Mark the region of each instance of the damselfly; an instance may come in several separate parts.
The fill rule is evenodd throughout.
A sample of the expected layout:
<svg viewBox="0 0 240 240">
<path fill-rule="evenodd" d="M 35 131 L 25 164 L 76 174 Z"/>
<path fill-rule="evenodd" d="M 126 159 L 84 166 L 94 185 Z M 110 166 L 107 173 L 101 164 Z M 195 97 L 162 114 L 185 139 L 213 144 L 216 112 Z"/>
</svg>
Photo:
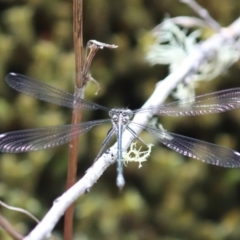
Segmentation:
<svg viewBox="0 0 240 240">
<path fill-rule="evenodd" d="M 154 115 L 169 116 L 192 116 L 223 112 L 238 108 L 240 107 L 240 88 L 236 88 L 225 90 L 177 101 L 170 103 L 153 106 L 147 108 L 134 110 L 118 108 L 111 109 L 82 99 L 67 92 L 60 90 L 29 77 L 15 73 L 11 73 L 6 76 L 6 81 L 11 87 L 20 92 L 24 93 L 41 100 L 70 108 L 93 110 L 100 109 L 109 113 L 110 119 L 90 121 L 73 125 L 65 125 L 23 130 L 4 133 L 0 135 L 0 151 L 3 152 L 15 153 L 42 150 L 64 144 L 84 133 L 85 133 L 95 126 L 111 122 L 112 127 L 103 143 L 100 151 L 101 155 L 106 146 L 114 134 L 117 136 L 118 149 L 117 158 L 117 186 L 121 188 L 124 184 L 122 154 L 122 135 L 124 130 L 128 130 L 134 137 L 140 140 L 136 134 L 130 127 L 134 125 L 146 130 L 151 134 L 159 141 L 168 147 L 183 155 L 200 160 L 207 163 L 225 167 L 240 167 L 240 153 L 236 151 L 213 144 L 169 132 L 160 128 L 156 128 L 150 125 L 144 125 L 130 121 L 135 113 L 148 112 Z"/>
</svg>

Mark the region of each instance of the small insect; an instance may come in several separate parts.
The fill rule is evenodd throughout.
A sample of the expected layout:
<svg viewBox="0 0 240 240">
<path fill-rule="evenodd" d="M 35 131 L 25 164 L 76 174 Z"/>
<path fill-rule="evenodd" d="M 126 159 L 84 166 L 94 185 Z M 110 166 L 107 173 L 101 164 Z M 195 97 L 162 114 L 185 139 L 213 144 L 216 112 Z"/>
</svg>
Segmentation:
<svg viewBox="0 0 240 240">
<path fill-rule="evenodd" d="M 194 97 L 168 103 L 135 110 L 117 108 L 111 109 L 82 99 L 67 92 L 60 90 L 29 77 L 15 73 L 9 73 L 6 77 L 6 81 L 13 89 L 44 101 L 70 108 L 90 110 L 103 110 L 109 113 L 110 119 L 90 121 L 73 125 L 65 125 L 14 131 L 0 134 L 0 152 L 16 153 L 41 150 L 58 146 L 64 144 L 81 135 L 87 132 L 95 126 L 111 122 L 112 126 L 107 136 L 103 142 L 98 157 L 100 156 L 113 135 L 117 135 L 117 178 L 116 182 L 118 187 L 122 188 L 125 183 L 123 175 L 122 138 L 124 130 L 129 131 L 134 137 L 143 142 L 136 134 L 131 127 L 135 125 L 140 128 L 145 129 L 159 141 L 171 149 L 183 155 L 200 160 L 207 163 L 230 168 L 240 167 L 240 153 L 233 150 L 199 140 L 169 132 L 161 128 L 157 128 L 150 125 L 144 125 L 136 123 L 131 120 L 136 113 L 149 112 L 154 115 L 165 116 L 193 116 L 224 112 L 240 107 L 240 88 L 234 88 Z"/>
</svg>

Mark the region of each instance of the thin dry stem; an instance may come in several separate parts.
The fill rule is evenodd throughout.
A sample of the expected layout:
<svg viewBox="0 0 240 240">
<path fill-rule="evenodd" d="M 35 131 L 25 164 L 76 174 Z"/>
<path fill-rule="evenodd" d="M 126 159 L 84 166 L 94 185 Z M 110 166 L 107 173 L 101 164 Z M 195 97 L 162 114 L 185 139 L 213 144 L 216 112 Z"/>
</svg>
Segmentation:
<svg viewBox="0 0 240 240">
<path fill-rule="evenodd" d="M 204 19 L 207 24 L 213 29 L 217 32 L 219 32 L 220 31 L 222 27 L 211 17 L 208 11 L 199 5 L 196 1 L 192 0 L 179 0 L 182 2 L 186 4 L 190 7 L 203 19 Z"/>
<path fill-rule="evenodd" d="M 75 0 L 73 5 L 74 17 L 74 45 L 76 66 L 75 71 L 75 90 L 74 94 L 80 98 L 84 98 L 84 88 L 88 81 L 92 81 L 96 83 L 98 87 L 97 94 L 100 90 L 100 86 L 96 80 L 89 74 L 89 69 L 91 65 L 93 59 L 95 55 L 99 49 L 108 48 L 115 48 L 118 46 L 104 43 L 94 40 L 90 40 L 87 45 L 86 56 L 83 60 L 83 51 L 82 20 L 82 0 Z M 69 155 L 67 185 L 68 190 L 76 181 L 78 151 L 79 139 L 73 139 L 69 145 Z M 72 204 L 67 210 L 65 214 L 64 229 L 64 240 L 72 239 L 73 220 L 74 208 Z M 80 109 L 74 109 L 72 115 L 72 124 L 77 124 L 81 123 L 82 113 Z"/>
<path fill-rule="evenodd" d="M 39 221 L 36 217 L 26 210 L 21 208 L 11 206 L 1 201 L 0 200 L 0 205 L 10 210 L 20 212 L 28 216 L 32 219 L 37 223 L 39 223 Z"/>
<path fill-rule="evenodd" d="M 11 235 L 12 239 L 16 240 L 20 240 L 23 239 L 23 236 L 17 232 L 7 220 L 0 214 L 0 227 L 2 227 L 9 235 L 10 237 Z"/>
<path fill-rule="evenodd" d="M 82 14 L 83 0 L 73 0 L 73 29 L 74 39 L 75 61 L 75 94 L 79 96 L 80 94 L 83 99 L 83 90 L 82 92 L 83 84 L 82 72 L 83 66 L 83 46 L 82 23 Z M 71 141 L 69 145 L 69 159 L 68 163 L 67 184 L 67 190 L 76 182 L 77 166 L 78 148 L 79 139 L 76 138 Z M 73 204 L 68 207 L 65 213 L 64 224 L 64 239 L 67 240 L 72 239 L 73 231 L 73 224 L 74 206 Z M 81 122 L 82 114 L 81 109 L 74 109 L 72 115 L 72 124 L 77 124 Z"/>
</svg>

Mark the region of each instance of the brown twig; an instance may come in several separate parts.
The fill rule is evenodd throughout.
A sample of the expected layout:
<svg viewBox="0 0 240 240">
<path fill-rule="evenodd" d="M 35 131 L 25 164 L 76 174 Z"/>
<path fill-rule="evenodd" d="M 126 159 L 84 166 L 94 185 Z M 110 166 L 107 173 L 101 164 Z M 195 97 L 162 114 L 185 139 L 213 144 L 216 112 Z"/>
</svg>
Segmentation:
<svg viewBox="0 0 240 240">
<path fill-rule="evenodd" d="M 5 218 L 0 214 L 0 227 L 2 227 L 9 235 L 10 236 L 15 240 L 19 240 L 23 239 L 23 236 L 17 232 Z"/>
<path fill-rule="evenodd" d="M 82 14 L 83 0 L 73 0 L 73 26 L 75 58 L 75 94 L 83 98 L 83 90 L 82 92 L 83 84 L 82 72 L 83 66 L 83 47 L 82 24 Z M 76 138 L 71 141 L 69 145 L 69 159 L 68 163 L 67 184 L 67 190 L 76 182 L 77 164 L 78 148 L 78 144 L 79 140 Z M 64 240 L 68 240 L 72 239 L 73 225 L 74 204 L 72 205 L 65 211 L 64 226 Z M 80 109 L 74 109 L 72 115 L 72 124 L 76 124 L 82 121 L 81 120 L 82 115 Z"/>
<path fill-rule="evenodd" d="M 84 88 L 88 81 L 94 81 L 98 86 L 97 92 L 101 89 L 98 83 L 89 73 L 89 68 L 95 55 L 99 49 L 108 48 L 115 48 L 118 46 L 103 43 L 95 40 L 90 40 L 87 45 L 86 54 L 85 60 L 83 57 L 83 46 L 82 23 L 82 10 L 83 4 L 82 0 L 74 0 L 73 5 L 74 37 L 75 64 L 75 90 L 74 94 L 80 98 L 84 98 Z M 78 146 L 79 140 L 76 138 L 70 141 L 69 148 L 68 174 L 67 175 L 67 190 L 76 182 L 77 164 L 78 150 Z M 74 210 L 74 206 L 72 205 L 65 211 L 64 228 L 64 239 L 67 240 L 72 239 L 73 220 Z M 82 115 L 81 109 L 74 109 L 72 115 L 72 124 L 80 124 Z"/>
</svg>

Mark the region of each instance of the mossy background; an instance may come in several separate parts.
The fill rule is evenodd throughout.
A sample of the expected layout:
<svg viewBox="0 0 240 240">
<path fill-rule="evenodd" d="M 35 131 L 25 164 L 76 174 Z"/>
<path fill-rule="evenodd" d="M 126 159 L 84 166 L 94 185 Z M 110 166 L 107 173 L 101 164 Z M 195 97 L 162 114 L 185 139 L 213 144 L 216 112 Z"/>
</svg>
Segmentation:
<svg viewBox="0 0 240 240">
<path fill-rule="evenodd" d="M 120 193 L 115 185 L 116 167 L 111 165 L 87 195 L 80 197 L 76 204 L 74 230 L 75 239 L 114 239 L 137 240 L 141 239 L 186 240 L 190 239 L 205 240 L 240 239 L 240 169 L 226 169 L 205 164 L 182 156 L 162 146 L 145 132 L 142 137 L 147 141 L 156 144 L 148 161 L 139 170 L 137 164 L 131 162 L 125 169 L 126 186 Z M 68 124 L 71 119 L 71 110 L 48 104 L 16 92 L 8 87 L 4 80 L 5 75 L 11 71 L 31 76 L 66 91 L 73 92 L 74 86 L 74 59 L 72 37 L 72 1 L 47 0 L 0 0 L 0 132 L 55 125 Z M 139 108 L 148 98 L 159 80 L 167 76 L 168 71 L 166 66 L 149 66 L 144 59 L 145 35 L 162 20 L 167 12 L 171 16 L 192 16 L 196 15 L 187 6 L 175 0 L 162 1 L 148 0 L 89 0 L 84 2 L 84 43 L 91 39 L 119 45 L 116 50 L 105 49 L 98 52 L 91 67 L 91 74 L 100 82 L 102 90 L 99 95 L 95 95 L 97 88 L 93 83 L 89 83 L 85 93 L 85 99 L 110 107 L 128 107 L 132 109 Z M 0 154 L 0 199 L 8 204 L 26 209 L 41 219 L 52 205 L 53 201 L 64 192 L 67 167 L 68 145 L 38 152 L 19 154 Z M 161 117 L 161 122 L 167 130 L 219 144 L 240 151 L 239 135 L 240 111 L 236 110 L 228 113 L 208 116 L 177 118 Z M 78 175 L 79 179 L 92 163 L 110 126 L 100 126 L 80 137 L 79 163 Z M 198 0 L 222 26 L 226 26 L 239 17 L 240 2 L 232 0 Z M 227 73 L 210 82 L 202 82 L 196 90 L 199 94 L 227 88 L 240 86 L 239 73 L 239 65 L 235 64 Z M 27 234 L 36 224 L 24 215 L 0 207 L 1 212 L 21 234 Z M 100 111 L 91 112 L 84 111 L 84 121 L 108 117 Z M 63 221 L 59 221 L 53 233 L 62 238 Z M 0 239 L 10 239 L 0 228 Z"/>
</svg>

